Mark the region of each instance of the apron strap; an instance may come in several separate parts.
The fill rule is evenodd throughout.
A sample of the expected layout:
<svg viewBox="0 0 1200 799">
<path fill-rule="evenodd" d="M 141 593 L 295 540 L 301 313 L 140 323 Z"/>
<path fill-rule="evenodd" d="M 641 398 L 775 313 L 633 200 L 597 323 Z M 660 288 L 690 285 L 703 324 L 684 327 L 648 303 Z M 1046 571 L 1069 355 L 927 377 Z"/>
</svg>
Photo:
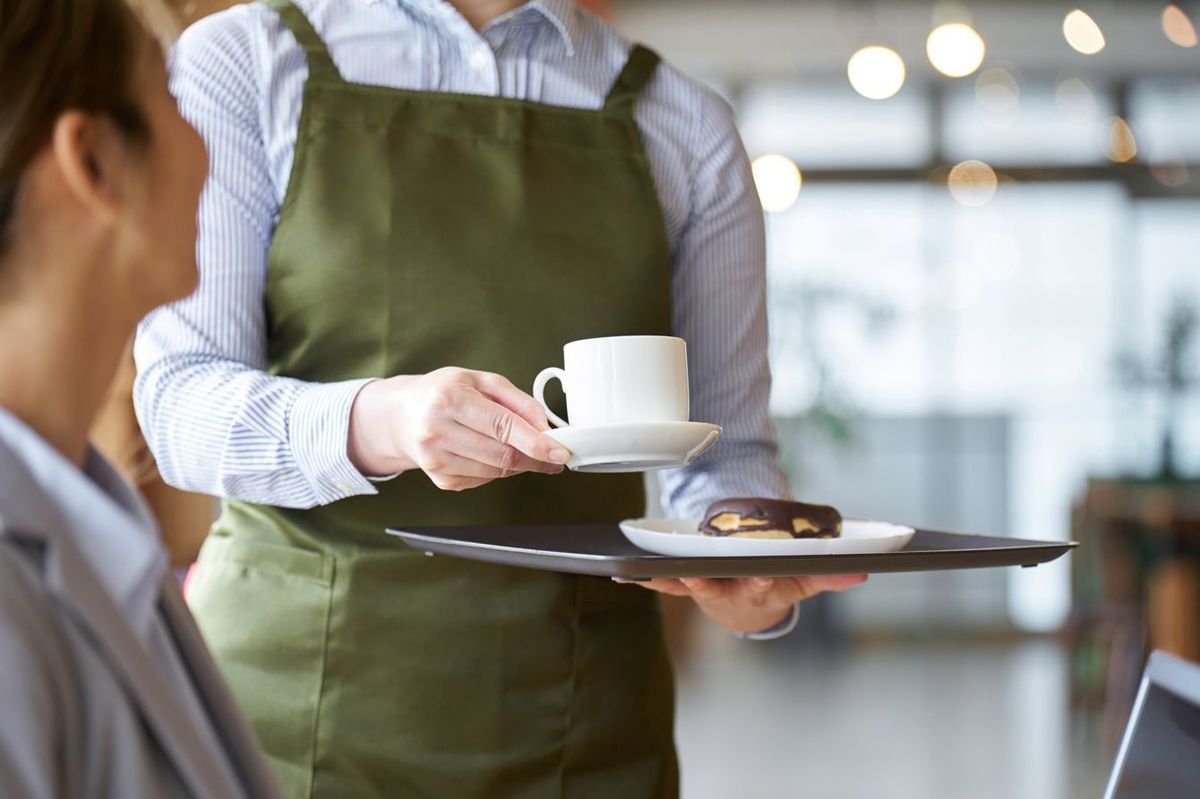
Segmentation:
<svg viewBox="0 0 1200 799">
<path fill-rule="evenodd" d="M 660 61 L 658 54 L 642 45 L 638 44 L 633 47 L 622 71 L 614 83 L 604 103 L 604 111 L 630 113 L 634 103 L 640 92 L 652 77 Z"/>
<path fill-rule="evenodd" d="M 306 53 L 310 77 L 329 81 L 342 82 L 342 77 L 325 44 L 303 12 L 289 0 L 261 0 L 268 6 L 277 12 L 281 21 L 292 33 Z"/>
</svg>

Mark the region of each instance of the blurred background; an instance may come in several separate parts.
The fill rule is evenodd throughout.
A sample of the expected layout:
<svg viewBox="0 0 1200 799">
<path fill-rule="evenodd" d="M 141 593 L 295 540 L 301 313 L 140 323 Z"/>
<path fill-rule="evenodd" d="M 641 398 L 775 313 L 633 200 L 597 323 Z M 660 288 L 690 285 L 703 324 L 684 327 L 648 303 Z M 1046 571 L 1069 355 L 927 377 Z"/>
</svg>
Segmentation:
<svg viewBox="0 0 1200 799">
<path fill-rule="evenodd" d="M 687 605 L 668 606 L 679 671 L 679 739 L 686 799 L 804 797 L 814 799 L 1057 799 L 1100 796 L 1148 649 L 1161 648 L 1200 661 L 1200 240 L 1200 4 L 1129 0 L 1074 3 L 989 0 L 957 3 L 896 0 L 598 0 L 583 3 L 727 97 L 737 114 L 768 220 L 774 409 L 786 464 L 798 498 L 837 505 L 843 513 L 945 529 L 1081 542 L 1075 555 L 1040 568 L 874 576 L 866 588 L 805 603 L 801 630 L 785 640 L 743 643 L 693 617 Z M 188 20 L 232 3 L 177 2 Z"/>
<path fill-rule="evenodd" d="M 865 588 L 806 604 L 799 635 L 751 647 L 679 615 L 680 742 L 687 797 L 977 797 L 1052 799 L 1099 796 L 1149 647 L 1200 660 L 1200 480 L 1197 326 L 1200 298 L 1200 7 L 1159 2 L 811 2 L 611 2 L 615 24 L 721 91 L 737 112 L 768 220 L 775 412 L 784 457 L 798 498 L 837 505 L 844 513 L 946 529 L 1082 542 L 1075 556 L 1039 568 L 875 576 Z"/>
</svg>

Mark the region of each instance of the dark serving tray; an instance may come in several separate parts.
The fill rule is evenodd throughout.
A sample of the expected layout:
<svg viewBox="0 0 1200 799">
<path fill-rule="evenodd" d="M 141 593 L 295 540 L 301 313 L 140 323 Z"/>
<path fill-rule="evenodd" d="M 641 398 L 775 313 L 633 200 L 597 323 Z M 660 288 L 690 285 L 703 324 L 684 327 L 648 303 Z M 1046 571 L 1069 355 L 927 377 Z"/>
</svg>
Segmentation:
<svg viewBox="0 0 1200 799">
<path fill-rule="evenodd" d="M 906 572 L 1015 566 L 1030 567 L 1056 559 L 1078 544 L 1074 542 L 1029 540 L 918 529 L 906 548 L 891 553 L 828 555 L 735 557 L 668 557 L 647 552 L 631 544 L 614 524 L 475 526 L 417 528 L 387 531 L 410 546 L 431 555 L 445 555 L 526 568 L 629 579 L 647 579 L 655 577 L 727 577 L 816 575 L 821 574 Z"/>
</svg>

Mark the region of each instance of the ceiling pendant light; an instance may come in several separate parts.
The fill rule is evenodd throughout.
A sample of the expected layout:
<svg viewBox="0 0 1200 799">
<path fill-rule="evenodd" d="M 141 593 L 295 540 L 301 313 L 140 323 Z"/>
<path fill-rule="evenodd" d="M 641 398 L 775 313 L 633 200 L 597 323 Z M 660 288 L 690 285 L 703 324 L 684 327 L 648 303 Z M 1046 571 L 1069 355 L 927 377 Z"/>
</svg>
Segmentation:
<svg viewBox="0 0 1200 799">
<path fill-rule="evenodd" d="M 847 74 L 849 81 L 856 92 L 869 99 L 880 100 L 893 96 L 901 89 L 906 77 L 906 69 L 903 61 L 896 51 L 884 46 L 869 46 L 860 49 L 851 56 L 847 65 Z"/>
<path fill-rule="evenodd" d="M 1188 48 L 1195 47 L 1198 42 L 1196 29 L 1186 13 L 1178 5 L 1170 4 L 1163 9 L 1161 21 L 1163 31 L 1168 40 L 1179 47 Z"/>
<path fill-rule="evenodd" d="M 927 38 L 926 49 L 931 64 L 940 72 L 950 77 L 963 77 L 976 71 L 983 62 L 986 52 L 985 40 L 969 25 L 964 23 L 949 23 L 940 25 L 932 30 Z"/>
<path fill-rule="evenodd" d="M 1065 15 L 1062 27 L 1064 37 L 1069 45 L 1078 52 L 1088 55 L 1097 53 L 1104 49 L 1106 43 L 1105 38 L 1099 26 L 1092 17 L 1082 10 L 1077 8 Z"/>
</svg>

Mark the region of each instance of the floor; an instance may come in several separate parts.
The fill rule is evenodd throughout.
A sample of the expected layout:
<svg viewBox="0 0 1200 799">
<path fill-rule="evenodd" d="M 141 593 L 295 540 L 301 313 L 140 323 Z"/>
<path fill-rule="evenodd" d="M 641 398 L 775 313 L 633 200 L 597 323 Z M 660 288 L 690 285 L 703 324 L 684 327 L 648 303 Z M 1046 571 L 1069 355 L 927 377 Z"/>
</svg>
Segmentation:
<svg viewBox="0 0 1200 799">
<path fill-rule="evenodd" d="M 1043 639 L 1008 645 L 881 645 L 846 647 L 841 655 L 806 651 L 806 641 L 795 637 L 762 645 L 739 641 L 706 624 L 694 633 L 691 656 L 680 666 L 678 732 L 684 799 L 1096 799 L 1103 794 L 1109 759 L 1107 746 L 1093 728 L 1073 721 L 1066 704 L 1068 681 L 1067 660 L 1057 644 Z"/>
</svg>

